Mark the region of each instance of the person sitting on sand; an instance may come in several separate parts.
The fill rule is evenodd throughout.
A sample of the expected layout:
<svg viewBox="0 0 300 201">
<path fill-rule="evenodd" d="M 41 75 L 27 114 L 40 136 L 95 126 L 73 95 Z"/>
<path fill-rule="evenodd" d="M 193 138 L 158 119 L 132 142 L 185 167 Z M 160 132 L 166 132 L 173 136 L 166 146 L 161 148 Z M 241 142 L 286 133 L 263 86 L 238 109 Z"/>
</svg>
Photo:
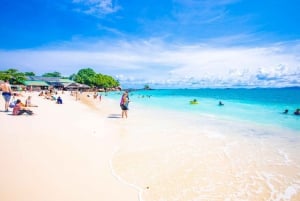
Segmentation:
<svg viewBox="0 0 300 201">
<path fill-rule="evenodd" d="M 300 115 L 300 109 L 299 108 L 295 110 L 297 111 L 294 112 L 295 115 Z"/>
<path fill-rule="evenodd" d="M 56 101 L 57 104 L 62 104 L 63 102 L 61 97 L 59 96 Z"/>
<path fill-rule="evenodd" d="M 30 110 L 25 108 L 20 99 L 17 99 L 16 102 L 15 107 L 13 109 L 13 113 L 11 114 L 16 115 L 21 115 L 25 113 L 29 115 L 31 115 L 34 113 Z"/>
<path fill-rule="evenodd" d="M 39 107 L 37 105 L 33 105 L 31 102 L 31 96 L 30 97 L 29 95 L 25 101 L 25 107 Z"/>
</svg>

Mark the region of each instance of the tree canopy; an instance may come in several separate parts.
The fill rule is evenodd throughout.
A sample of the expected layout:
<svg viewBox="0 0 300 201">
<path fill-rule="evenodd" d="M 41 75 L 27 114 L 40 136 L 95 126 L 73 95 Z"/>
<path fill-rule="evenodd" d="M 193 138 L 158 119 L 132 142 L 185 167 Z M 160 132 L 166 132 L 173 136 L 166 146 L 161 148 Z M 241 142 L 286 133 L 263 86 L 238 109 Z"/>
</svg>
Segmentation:
<svg viewBox="0 0 300 201">
<path fill-rule="evenodd" d="M 7 69 L 9 70 L 1 71 L 0 72 L 0 80 L 10 80 L 8 81 L 12 84 L 20 84 L 24 81 L 26 80 L 26 75 L 24 73 L 20 72 L 16 69 Z"/>
<path fill-rule="evenodd" d="M 35 73 L 33 72 L 25 72 L 24 74 L 27 76 L 35 76 Z"/>
<path fill-rule="evenodd" d="M 92 87 L 103 88 L 110 88 L 117 87 L 121 84 L 111 76 L 102 74 L 100 73 L 96 73 L 93 69 L 89 68 L 83 68 L 78 71 L 77 74 L 73 74 L 69 76 L 69 79 L 73 80 L 76 82 L 88 85 Z M 20 72 L 16 69 L 9 69 L 4 71 L 0 71 L 0 80 L 8 80 L 12 84 L 21 84 L 28 78 L 25 76 L 35 76 L 35 72 Z M 60 72 L 55 71 L 53 72 L 49 72 L 42 75 L 44 77 L 56 77 L 63 78 Z"/>
<path fill-rule="evenodd" d="M 93 69 L 89 68 L 87 68 L 79 70 L 77 74 L 72 77 L 74 77 L 74 81 L 91 86 L 91 87 L 106 88 L 116 87 L 120 85 L 119 82 L 112 77 L 108 75 L 104 75 L 100 73 L 96 73 Z"/>
</svg>

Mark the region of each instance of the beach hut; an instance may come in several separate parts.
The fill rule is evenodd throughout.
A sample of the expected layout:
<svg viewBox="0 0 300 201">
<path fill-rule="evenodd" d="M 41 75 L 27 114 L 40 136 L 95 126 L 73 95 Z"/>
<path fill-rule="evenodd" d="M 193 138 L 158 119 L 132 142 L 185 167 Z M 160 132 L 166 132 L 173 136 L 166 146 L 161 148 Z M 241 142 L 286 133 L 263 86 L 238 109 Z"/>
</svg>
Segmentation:
<svg viewBox="0 0 300 201">
<path fill-rule="evenodd" d="M 23 83 L 29 91 L 30 90 L 41 90 L 48 89 L 48 88 L 50 85 L 44 81 L 31 81 L 27 80 L 23 82 Z"/>
<path fill-rule="evenodd" d="M 67 85 L 74 82 L 75 81 L 69 80 L 71 79 L 66 79 L 58 77 L 51 77 L 35 76 L 28 76 L 27 79 L 29 81 L 41 81 L 45 82 L 50 86 L 57 89 L 58 88 L 63 88 Z"/>
<path fill-rule="evenodd" d="M 75 82 L 69 79 L 55 78 L 57 79 L 53 78 L 55 79 L 49 80 L 47 82 L 48 84 L 55 88 L 63 88 L 67 85 Z"/>
<path fill-rule="evenodd" d="M 72 90 L 70 91 L 75 90 L 80 90 L 85 91 L 91 88 L 87 85 L 74 82 L 73 83 L 69 83 L 65 84 L 64 89 L 69 91 Z"/>
</svg>

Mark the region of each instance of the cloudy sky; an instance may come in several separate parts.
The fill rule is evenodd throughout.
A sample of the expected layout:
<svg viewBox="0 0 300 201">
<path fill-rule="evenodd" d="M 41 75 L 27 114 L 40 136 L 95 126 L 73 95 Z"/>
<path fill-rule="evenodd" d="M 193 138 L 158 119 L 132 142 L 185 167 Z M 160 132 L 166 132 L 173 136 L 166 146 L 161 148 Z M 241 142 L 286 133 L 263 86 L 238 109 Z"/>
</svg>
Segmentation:
<svg viewBox="0 0 300 201">
<path fill-rule="evenodd" d="M 23 72 L 33 71 L 38 75 L 49 72 L 57 71 L 66 76 L 77 73 L 79 69 L 90 67 L 98 73 L 111 75 L 119 80 L 123 86 L 141 86 L 148 84 L 153 87 L 189 87 L 193 88 L 204 87 L 213 87 L 300 86 L 300 13 L 298 9 L 300 5 L 299 0 L 155 0 L 25 0 L 1 0 L 0 13 L 0 70 L 15 68 Z"/>
</svg>

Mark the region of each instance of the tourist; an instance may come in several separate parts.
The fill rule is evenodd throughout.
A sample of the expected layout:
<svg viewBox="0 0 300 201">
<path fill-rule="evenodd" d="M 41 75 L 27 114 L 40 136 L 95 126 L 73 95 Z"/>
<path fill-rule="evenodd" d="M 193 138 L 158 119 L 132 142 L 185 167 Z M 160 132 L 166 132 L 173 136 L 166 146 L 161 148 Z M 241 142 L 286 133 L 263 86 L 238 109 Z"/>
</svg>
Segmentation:
<svg viewBox="0 0 300 201">
<path fill-rule="evenodd" d="M 31 96 L 28 96 L 26 100 L 25 101 L 25 107 L 38 107 L 38 106 L 31 103 Z"/>
<path fill-rule="evenodd" d="M 8 80 L 4 80 L 6 81 L 2 84 L 1 83 L 2 95 L 5 101 L 5 112 L 8 112 L 9 104 L 12 94 L 11 86 L 10 85 Z"/>
<path fill-rule="evenodd" d="M 124 115 L 127 119 L 128 104 L 129 104 L 128 94 L 126 91 L 122 96 L 120 103 L 120 106 L 122 110 L 122 118 L 124 118 Z"/>
<path fill-rule="evenodd" d="M 56 101 L 57 104 L 62 104 L 63 102 L 61 97 L 59 96 Z"/>
<path fill-rule="evenodd" d="M 16 115 L 21 115 L 25 113 L 29 115 L 31 115 L 34 113 L 30 110 L 25 108 L 23 103 L 22 103 L 20 99 L 18 99 L 17 98 L 16 103 L 13 109 L 13 113 L 11 114 Z"/>
</svg>

